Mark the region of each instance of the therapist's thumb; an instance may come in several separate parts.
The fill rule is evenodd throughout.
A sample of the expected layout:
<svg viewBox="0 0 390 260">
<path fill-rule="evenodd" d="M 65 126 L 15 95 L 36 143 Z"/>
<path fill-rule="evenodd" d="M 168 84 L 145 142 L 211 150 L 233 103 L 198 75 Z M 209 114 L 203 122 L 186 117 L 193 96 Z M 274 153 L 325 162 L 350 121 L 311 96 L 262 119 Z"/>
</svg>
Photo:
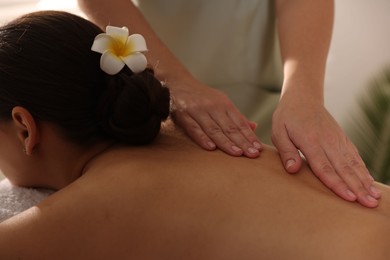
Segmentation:
<svg viewBox="0 0 390 260">
<path fill-rule="evenodd" d="M 302 163 L 302 159 L 297 148 L 295 146 L 290 139 L 287 134 L 281 134 L 277 135 L 272 135 L 272 141 L 279 153 L 280 158 L 287 172 L 291 173 L 295 173 L 299 171 L 301 167 Z"/>
</svg>

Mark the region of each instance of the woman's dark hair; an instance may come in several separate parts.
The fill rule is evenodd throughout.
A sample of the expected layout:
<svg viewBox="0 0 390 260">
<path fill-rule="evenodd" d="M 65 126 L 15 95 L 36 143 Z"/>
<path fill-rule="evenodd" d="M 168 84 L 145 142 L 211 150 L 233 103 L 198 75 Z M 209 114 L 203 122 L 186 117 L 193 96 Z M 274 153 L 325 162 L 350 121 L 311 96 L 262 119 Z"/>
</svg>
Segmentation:
<svg viewBox="0 0 390 260">
<path fill-rule="evenodd" d="M 162 121 L 168 117 L 170 100 L 168 88 L 164 87 L 154 76 L 152 70 L 148 69 L 140 73 L 134 74 L 126 67 L 119 73 L 113 76 L 105 74 L 100 68 L 100 54 L 91 51 L 91 47 L 96 35 L 102 32 L 96 25 L 80 17 L 69 13 L 56 11 L 43 11 L 25 15 L 0 28 L 0 119 L 7 120 L 11 118 L 12 109 L 16 106 L 21 106 L 27 109 L 37 120 L 53 123 L 62 131 L 63 135 L 73 142 L 86 145 L 96 141 L 110 139 L 129 144 L 143 144 L 151 142 L 159 132 Z"/>
</svg>

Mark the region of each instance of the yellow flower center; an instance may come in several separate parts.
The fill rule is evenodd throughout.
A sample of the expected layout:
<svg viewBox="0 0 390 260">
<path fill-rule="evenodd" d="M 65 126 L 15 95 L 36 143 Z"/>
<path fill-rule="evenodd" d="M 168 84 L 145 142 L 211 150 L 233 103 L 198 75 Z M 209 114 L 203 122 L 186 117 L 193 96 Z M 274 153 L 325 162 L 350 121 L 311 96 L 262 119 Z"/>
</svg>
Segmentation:
<svg viewBox="0 0 390 260">
<path fill-rule="evenodd" d="M 111 46 L 111 50 L 113 51 L 116 56 L 121 57 L 127 56 L 129 53 L 128 47 L 127 49 L 125 44 L 121 41 L 116 39 L 113 39 Z"/>
</svg>

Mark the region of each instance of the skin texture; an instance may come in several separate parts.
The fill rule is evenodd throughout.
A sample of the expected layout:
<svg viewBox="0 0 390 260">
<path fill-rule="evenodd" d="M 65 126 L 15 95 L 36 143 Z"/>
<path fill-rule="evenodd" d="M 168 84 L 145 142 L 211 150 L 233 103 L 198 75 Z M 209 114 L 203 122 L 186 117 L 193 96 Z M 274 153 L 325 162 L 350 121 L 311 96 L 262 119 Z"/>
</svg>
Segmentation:
<svg viewBox="0 0 390 260">
<path fill-rule="evenodd" d="M 154 144 L 140 147 L 129 147 L 101 144 L 85 149 L 72 145 L 61 137 L 54 126 L 44 123 L 34 130 L 34 121 L 28 120 L 28 113 L 18 107 L 14 121 L 0 126 L 1 141 L 21 142 L 28 146 L 27 153 L 17 152 L 11 155 L 22 161 L 29 170 L 13 180 L 21 181 L 24 175 L 36 175 L 45 174 L 46 186 L 56 187 L 60 190 L 36 206 L 0 224 L 0 259 L 214 259 L 367 259 L 380 260 L 388 259 L 390 253 L 387 242 L 390 237 L 390 190 L 386 185 L 374 184 L 384 194 L 381 203 L 376 209 L 368 209 L 356 203 L 351 203 L 341 200 L 318 180 L 304 163 L 296 176 L 286 175 L 275 148 L 266 146 L 260 158 L 254 159 L 229 157 L 220 151 L 210 153 L 201 149 L 167 123 Z M 58 169 L 53 175 L 44 173 L 48 166 Z M 66 168 L 73 159 L 79 167 Z M 15 172 L 5 171 L 7 177 L 16 176 Z M 30 186 L 40 185 L 29 178 Z M 22 167 L 19 163 L 13 166 L 16 170 Z M 61 157 L 65 151 L 69 152 L 68 157 Z M 55 148 L 50 142 L 56 142 Z"/>
<path fill-rule="evenodd" d="M 306 158 L 314 173 L 328 188 L 347 201 L 357 201 L 366 207 L 377 207 L 380 194 L 372 186 L 373 180 L 354 146 L 334 119 L 325 108 L 323 95 L 325 67 L 332 31 L 334 2 L 330 0 L 313 1 L 307 0 L 276 0 L 276 13 L 278 21 L 278 30 L 283 61 L 284 79 L 280 102 L 273 116 L 272 140 L 279 152 L 280 158 L 287 172 L 292 173 L 298 172 L 302 164 L 299 150 Z M 107 24 L 124 25 L 128 26 L 131 32 L 143 34 L 148 44 L 148 61 L 154 68 L 158 78 L 169 83 L 173 102 L 172 116 L 175 122 L 182 127 L 189 137 L 206 150 L 213 150 L 217 147 L 229 154 L 235 156 L 243 155 L 250 158 L 258 157 L 262 149 L 262 145 L 254 133 L 255 124 L 247 120 L 224 94 L 196 80 L 161 41 L 135 6 L 128 0 L 105 1 L 101 0 L 78 0 L 80 7 L 92 21 L 104 29 Z"/>
</svg>

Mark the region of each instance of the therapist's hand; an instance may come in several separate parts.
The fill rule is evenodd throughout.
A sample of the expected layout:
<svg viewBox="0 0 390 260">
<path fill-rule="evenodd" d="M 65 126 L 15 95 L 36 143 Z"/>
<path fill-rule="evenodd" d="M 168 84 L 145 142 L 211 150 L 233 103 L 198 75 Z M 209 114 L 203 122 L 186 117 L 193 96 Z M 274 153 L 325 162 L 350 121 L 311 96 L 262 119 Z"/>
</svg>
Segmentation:
<svg viewBox="0 0 390 260">
<path fill-rule="evenodd" d="M 196 81 L 182 83 L 176 81 L 174 87 L 168 83 L 170 87 L 173 105 L 172 106 L 172 117 L 176 124 L 182 127 L 186 133 L 198 144 L 206 150 L 213 150 L 218 148 L 230 155 L 235 156 L 239 156 L 243 155 L 252 158 L 258 157 L 262 148 L 261 143 L 253 131 L 256 127 L 255 123 L 248 121 L 238 110 L 225 94 L 215 89 L 211 88 Z"/>
<path fill-rule="evenodd" d="M 280 101 L 280 103 L 274 113 L 273 120 L 272 140 L 279 152 L 282 161 L 286 170 L 290 173 L 295 173 L 301 168 L 302 160 L 298 152 L 298 148 L 305 157 L 314 173 L 325 185 L 342 198 L 348 201 L 356 201 L 367 207 L 376 207 L 381 194 L 373 187 L 373 179 L 369 173 L 357 150 L 334 119 L 324 107 L 321 103 L 309 97 L 297 96 L 289 96 L 290 93 L 286 93 Z"/>
</svg>

